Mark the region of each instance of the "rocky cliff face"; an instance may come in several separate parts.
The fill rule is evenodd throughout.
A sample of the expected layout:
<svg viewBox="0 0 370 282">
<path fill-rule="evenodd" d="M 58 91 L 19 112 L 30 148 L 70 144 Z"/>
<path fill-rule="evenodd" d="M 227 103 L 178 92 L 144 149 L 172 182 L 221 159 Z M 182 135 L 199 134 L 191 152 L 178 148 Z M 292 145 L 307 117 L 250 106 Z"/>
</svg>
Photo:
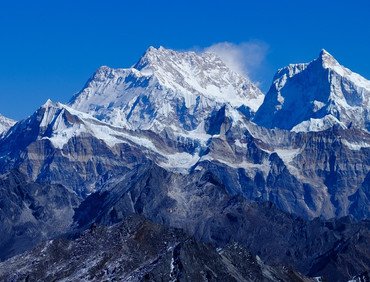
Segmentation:
<svg viewBox="0 0 370 282">
<path fill-rule="evenodd" d="M 145 276 L 155 280 L 175 275 L 181 280 L 187 277 L 196 277 L 211 268 L 211 275 L 217 272 L 217 277 L 234 277 L 235 273 L 243 282 L 251 277 L 258 280 L 279 278 L 283 281 L 302 281 L 303 277 L 285 267 L 268 268 L 269 264 L 290 266 L 311 277 L 322 276 L 331 281 L 346 281 L 350 278 L 369 270 L 367 246 L 370 240 L 369 221 L 357 223 L 349 218 L 328 221 L 316 220 L 309 222 L 295 216 L 285 213 L 268 203 L 249 203 L 241 196 L 230 196 L 221 183 L 208 174 L 198 182 L 198 195 L 179 193 L 162 184 L 169 179 L 167 173 L 161 169 L 147 174 L 145 179 L 129 183 L 125 179 L 113 189 L 94 193 L 81 203 L 74 216 L 76 231 L 61 238 L 46 242 L 30 252 L 14 258 L 0 264 L 2 279 L 24 280 L 27 276 L 30 281 L 42 279 L 80 279 L 84 278 L 92 280 L 118 278 L 135 280 Z M 179 226 L 187 232 L 175 230 L 147 223 L 142 219 L 147 217 L 165 226 Z M 198 241 L 211 243 L 213 245 L 204 245 Z M 138 218 L 133 214 L 141 214 L 143 218 Z M 194 240 L 187 234 L 194 234 Z M 245 248 L 251 250 L 252 256 Z M 114 226 L 108 228 L 101 225 Z"/>
<path fill-rule="evenodd" d="M 349 217 L 338 220 L 325 221 L 317 219 L 313 221 L 308 221 L 280 210 L 276 206 L 262 200 L 258 202 L 252 202 L 239 195 L 232 195 L 227 187 L 223 183 L 222 175 L 228 177 L 225 170 L 220 169 L 220 174 L 216 174 L 209 171 L 199 171 L 196 175 L 196 179 L 186 176 L 179 177 L 154 165 L 132 173 L 111 189 L 98 192 L 89 196 L 76 211 L 74 219 L 80 228 L 84 229 L 94 223 L 110 225 L 120 221 L 128 215 L 133 214 L 140 214 L 156 222 L 169 226 L 181 228 L 193 235 L 199 240 L 211 243 L 216 246 L 223 247 L 230 242 L 238 242 L 247 247 L 264 261 L 270 264 L 282 263 L 286 265 L 292 265 L 301 272 L 313 276 L 324 275 L 334 281 L 342 281 L 369 269 L 366 265 L 369 255 L 366 245 L 370 238 L 368 221 L 357 223 Z M 343 258 L 340 262 L 336 262 L 336 256 Z M 336 266 L 338 268 L 335 275 L 331 273 Z"/>
<path fill-rule="evenodd" d="M 60 185 L 41 185 L 38 183 L 31 183 L 27 182 L 25 176 L 18 171 L 12 171 L 0 177 L 0 218 L 1 222 L 0 227 L 1 238 L 0 243 L 0 260 L 5 259 L 28 249 L 38 243 L 51 237 L 58 235 L 67 231 L 73 222 L 74 209 L 78 207 L 81 199 L 76 196 L 72 191 Z"/>
</svg>

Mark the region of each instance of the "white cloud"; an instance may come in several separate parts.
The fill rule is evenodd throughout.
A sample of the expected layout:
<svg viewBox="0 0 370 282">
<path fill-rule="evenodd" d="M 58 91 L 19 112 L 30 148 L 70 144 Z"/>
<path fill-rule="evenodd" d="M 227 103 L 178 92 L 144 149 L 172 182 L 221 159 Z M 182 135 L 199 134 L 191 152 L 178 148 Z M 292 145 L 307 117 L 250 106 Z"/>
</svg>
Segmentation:
<svg viewBox="0 0 370 282">
<path fill-rule="evenodd" d="M 224 62 L 228 67 L 235 71 L 252 79 L 257 77 L 259 72 L 265 63 L 266 58 L 268 50 L 268 46 L 266 43 L 258 41 L 251 41 L 238 44 L 227 42 L 222 42 L 214 44 L 208 47 L 204 48 L 204 51 L 209 52 L 213 52 L 217 54 Z"/>
</svg>

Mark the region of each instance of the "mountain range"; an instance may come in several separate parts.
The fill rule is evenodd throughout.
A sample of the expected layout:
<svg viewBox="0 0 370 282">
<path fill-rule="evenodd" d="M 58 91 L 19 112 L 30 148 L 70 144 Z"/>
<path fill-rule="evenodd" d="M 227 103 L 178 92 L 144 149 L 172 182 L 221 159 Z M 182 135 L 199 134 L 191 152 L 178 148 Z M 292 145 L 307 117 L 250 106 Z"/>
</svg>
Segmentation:
<svg viewBox="0 0 370 282">
<path fill-rule="evenodd" d="M 292 65 L 278 70 L 266 95 L 247 78 L 233 71 L 214 53 L 179 52 L 163 48 L 150 47 L 135 65 L 127 69 L 99 68 L 80 91 L 66 104 L 48 101 L 27 118 L 16 123 L 0 115 L 0 218 L 3 237 L 0 243 L 0 269 L 6 270 L 1 278 L 5 280 L 76 279 L 112 279 L 111 271 L 127 281 L 158 280 L 220 279 L 244 281 L 309 281 L 317 276 L 333 281 L 365 278 L 370 268 L 370 254 L 366 246 L 370 239 L 369 227 L 370 205 L 370 136 L 369 117 L 370 81 L 342 66 L 325 50 L 321 51 L 318 58 L 309 63 Z M 83 247 L 84 237 L 93 245 L 99 245 L 104 240 L 112 240 L 111 233 L 124 237 L 127 250 L 134 253 L 131 243 L 148 247 L 151 237 L 140 233 L 143 225 L 162 234 L 176 234 L 173 243 L 185 247 L 183 255 L 168 261 L 167 257 L 172 251 L 155 249 L 147 259 L 144 248 L 137 263 L 121 268 L 122 254 L 103 248 L 97 253 Z M 70 259 L 73 255 L 54 257 L 62 249 L 61 244 L 80 251 L 79 256 L 92 262 L 88 267 Z M 41 271 L 42 256 L 55 261 L 48 275 Z M 234 250 L 248 257 L 251 263 L 241 264 L 235 251 L 228 251 L 223 256 L 221 249 Z M 67 260 L 75 266 L 60 273 L 61 264 Z M 192 272 L 187 266 L 209 265 Z M 88 235 L 91 228 L 100 230 L 98 234 Z M 46 241 L 46 246 L 33 248 L 41 241 Z M 169 264 L 169 273 L 163 270 L 163 264 Z M 192 261 L 188 256 L 199 256 L 200 260 Z M 14 276 L 14 270 L 21 266 L 22 271 Z M 176 276 L 173 271 L 174 259 L 177 264 Z M 131 221 L 139 223 L 127 226 Z"/>
</svg>

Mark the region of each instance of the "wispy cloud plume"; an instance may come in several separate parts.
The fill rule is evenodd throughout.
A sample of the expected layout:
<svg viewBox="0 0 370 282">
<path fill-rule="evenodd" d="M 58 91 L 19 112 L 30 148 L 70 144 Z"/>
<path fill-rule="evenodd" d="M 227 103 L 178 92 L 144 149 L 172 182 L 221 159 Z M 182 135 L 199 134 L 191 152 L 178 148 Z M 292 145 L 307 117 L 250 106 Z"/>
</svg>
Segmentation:
<svg viewBox="0 0 370 282">
<path fill-rule="evenodd" d="M 237 72 L 248 77 L 253 80 L 257 79 L 262 68 L 264 68 L 265 63 L 267 54 L 269 49 L 267 44 L 263 42 L 257 41 L 249 41 L 238 44 L 227 42 L 223 42 L 217 43 L 205 48 L 204 51 L 216 53 L 224 62 L 228 67 Z"/>
</svg>

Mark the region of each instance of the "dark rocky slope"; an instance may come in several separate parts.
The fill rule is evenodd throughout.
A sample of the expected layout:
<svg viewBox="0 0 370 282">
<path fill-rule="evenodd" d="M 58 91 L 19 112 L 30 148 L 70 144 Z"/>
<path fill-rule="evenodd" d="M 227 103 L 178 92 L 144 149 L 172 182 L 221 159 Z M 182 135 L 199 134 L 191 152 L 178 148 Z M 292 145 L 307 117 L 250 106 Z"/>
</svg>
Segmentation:
<svg viewBox="0 0 370 282">
<path fill-rule="evenodd" d="M 79 204 L 81 199 L 77 197 L 75 193 L 67 189 L 61 185 L 56 185 L 32 183 L 27 182 L 24 175 L 18 171 L 12 171 L 0 177 L 0 260 L 7 258 L 30 248 L 41 241 L 66 232 L 73 221 L 74 210 Z"/>
<path fill-rule="evenodd" d="M 0 264 L 0 281 L 57 281 L 61 280 L 74 281 L 213 281 L 313 281 L 285 267 L 280 266 L 270 267 L 254 256 L 243 247 L 237 244 L 232 244 L 217 250 L 212 246 L 197 242 L 194 238 L 188 236 L 179 229 L 168 228 L 149 222 L 142 217 L 130 216 L 120 223 L 109 227 L 93 226 L 81 234 L 49 241 L 28 252 Z"/>
<path fill-rule="evenodd" d="M 318 219 L 308 221 L 293 215 L 283 212 L 270 203 L 264 202 L 250 202 L 238 195 L 231 195 L 220 179 L 220 175 L 207 170 L 196 172 L 193 177 L 169 173 L 154 164 L 146 169 L 142 167 L 131 174 L 114 188 L 93 194 L 84 201 L 76 211 L 75 219 L 81 228 L 89 226 L 94 223 L 109 225 L 119 221 L 127 215 L 132 214 L 141 214 L 151 220 L 165 225 L 182 228 L 199 240 L 211 243 L 215 246 L 222 247 L 231 242 L 237 242 L 245 246 L 264 261 L 270 264 L 282 263 L 292 266 L 303 273 L 312 276 L 324 276 L 333 281 L 343 281 L 370 269 L 370 254 L 367 247 L 370 239 L 370 221 L 357 222 L 349 217 L 326 221 Z"/>
</svg>

